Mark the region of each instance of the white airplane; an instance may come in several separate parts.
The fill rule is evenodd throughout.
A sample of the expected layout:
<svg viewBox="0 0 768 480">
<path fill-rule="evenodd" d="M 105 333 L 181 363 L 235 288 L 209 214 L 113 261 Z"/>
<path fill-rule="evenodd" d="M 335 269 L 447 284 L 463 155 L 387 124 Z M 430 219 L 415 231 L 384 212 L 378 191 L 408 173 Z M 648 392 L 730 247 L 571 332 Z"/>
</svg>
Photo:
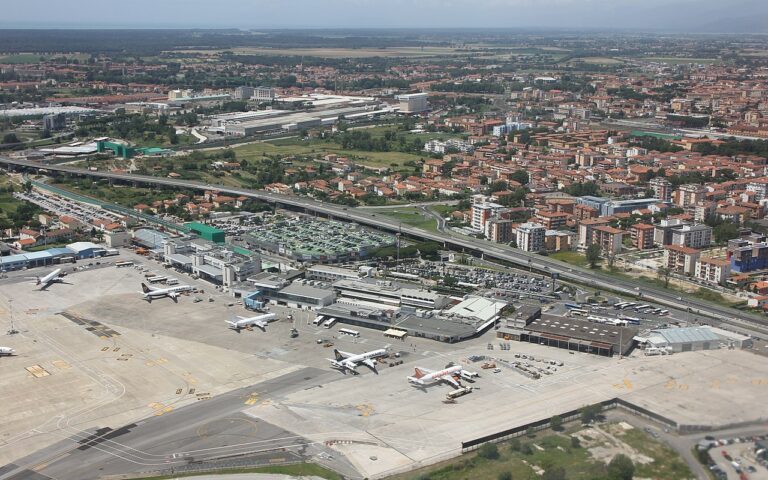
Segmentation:
<svg viewBox="0 0 768 480">
<path fill-rule="evenodd" d="M 15 354 L 15 350 L 9 347 L 0 347 L 0 356 L 11 356 Z"/>
<path fill-rule="evenodd" d="M 166 288 L 160 288 L 148 286 L 141 282 L 142 289 L 142 293 L 144 299 L 151 303 L 153 298 L 168 297 L 172 299 L 176 302 L 179 295 L 184 292 L 192 290 L 192 287 L 188 285 L 182 285 Z"/>
<path fill-rule="evenodd" d="M 44 290 L 48 288 L 51 284 L 56 283 L 63 283 L 63 278 L 67 274 L 61 272 L 63 271 L 59 268 L 46 275 L 42 277 L 30 277 L 36 279 L 36 285 L 41 286 L 39 290 Z"/>
<path fill-rule="evenodd" d="M 452 385 L 453 387 L 458 388 L 461 386 L 457 378 L 462 370 L 462 367 L 457 365 L 445 368 L 444 370 L 434 371 L 419 367 L 415 368 L 414 376 L 407 377 L 408 381 L 422 387 L 429 383 L 441 381 L 444 381 Z"/>
<path fill-rule="evenodd" d="M 250 317 L 246 317 L 238 316 L 238 320 L 234 321 L 227 320 L 226 322 L 229 326 L 229 328 L 235 330 L 239 333 L 241 329 L 249 329 L 254 326 L 259 328 L 265 332 L 268 323 L 277 319 L 277 315 L 273 313 L 269 313 Z"/>
<path fill-rule="evenodd" d="M 349 370 L 354 373 L 357 373 L 356 368 L 361 363 L 369 367 L 376 373 L 378 373 L 376 369 L 376 358 L 382 357 L 388 355 L 387 349 L 379 349 L 359 354 L 354 354 L 334 349 L 334 353 L 335 359 L 328 359 L 333 367 L 337 368 L 343 371 Z"/>
</svg>

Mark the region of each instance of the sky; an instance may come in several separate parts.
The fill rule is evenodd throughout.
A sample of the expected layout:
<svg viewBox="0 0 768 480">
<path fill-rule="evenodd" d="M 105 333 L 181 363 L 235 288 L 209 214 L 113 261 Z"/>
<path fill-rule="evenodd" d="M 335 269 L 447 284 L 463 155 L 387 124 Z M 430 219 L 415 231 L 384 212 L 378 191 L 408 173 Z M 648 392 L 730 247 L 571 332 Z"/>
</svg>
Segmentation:
<svg viewBox="0 0 768 480">
<path fill-rule="evenodd" d="M 63 0 L 10 0 L 3 3 L 0 28 L 243 28 L 247 29 L 288 28 L 531 28 L 623 30 L 702 32 L 768 32 L 768 0 Z"/>
</svg>

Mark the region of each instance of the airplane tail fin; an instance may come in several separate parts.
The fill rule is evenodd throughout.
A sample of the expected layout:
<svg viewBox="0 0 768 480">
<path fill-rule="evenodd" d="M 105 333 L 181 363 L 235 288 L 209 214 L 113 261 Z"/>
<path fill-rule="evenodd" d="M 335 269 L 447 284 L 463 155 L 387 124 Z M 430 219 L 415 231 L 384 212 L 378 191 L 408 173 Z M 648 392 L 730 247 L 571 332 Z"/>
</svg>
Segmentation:
<svg viewBox="0 0 768 480">
<path fill-rule="evenodd" d="M 41 284 L 41 280 L 39 276 L 34 278 L 36 278 L 36 285 L 40 285 Z"/>
<path fill-rule="evenodd" d="M 150 292 L 150 289 L 143 283 L 141 283 L 142 290 L 145 294 L 146 293 Z"/>
<path fill-rule="evenodd" d="M 341 355 L 337 349 L 334 349 L 333 354 L 334 352 L 334 357 L 335 357 L 337 361 L 339 361 L 343 360 L 344 357 Z"/>
<path fill-rule="evenodd" d="M 414 378 L 419 379 L 425 376 L 426 374 L 420 368 L 416 367 L 415 370 L 414 374 Z"/>
</svg>

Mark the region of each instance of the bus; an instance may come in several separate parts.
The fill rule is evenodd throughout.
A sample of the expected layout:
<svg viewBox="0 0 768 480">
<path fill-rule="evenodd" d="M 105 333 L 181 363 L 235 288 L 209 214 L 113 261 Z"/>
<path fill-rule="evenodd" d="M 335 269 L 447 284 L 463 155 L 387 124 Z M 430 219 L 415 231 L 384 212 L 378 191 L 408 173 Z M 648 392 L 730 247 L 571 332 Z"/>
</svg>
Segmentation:
<svg viewBox="0 0 768 480">
<path fill-rule="evenodd" d="M 627 303 L 625 303 L 621 308 L 621 310 L 625 310 L 626 309 L 631 308 L 637 305 L 637 303 L 629 302 Z"/>
<path fill-rule="evenodd" d="M 622 316 L 621 319 L 632 325 L 640 325 L 641 321 L 641 319 L 636 317 L 624 316 Z"/>
<path fill-rule="evenodd" d="M 350 329 L 345 328 L 341 328 L 340 330 L 339 328 L 339 333 L 342 334 L 347 335 L 358 338 L 360 337 L 360 333 L 358 331 Z"/>
<path fill-rule="evenodd" d="M 128 261 L 121 261 L 119 262 L 115 262 L 115 266 L 118 268 L 125 267 L 129 267 L 134 266 L 134 262 Z"/>
<path fill-rule="evenodd" d="M 575 309 L 581 309 L 581 305 L 579 304 L 567 303 L 566 302 L 565 307 L 570 310 Z"/>
<path fill-rule="evenodd" d="M 312 323 L 313 323 L 314 326 L 319 326 L 322 324 L 325 319 L 326 318 L 322 315 L 317 315 L 319 316 L 316 316 Z"/>
<path fill-rule="evenodd" d="M 581 309 L 572 309 L 568 312 L 572 315 L 579 316 L 587 316 L 589 312 L 587 310 Z"/>
<path fill-rule="evenodd" d="M 146 279 L 148 282 L 153 284 L 163 282 L 167 280 L 167 277 L 161 276 L 153 276 L 155 277 L 150 277 Z"/>
<path fill-rule="evenodd" d="M 323 327 L 329 329 L 335 325 L 337 323 L 337 319 L 334 318 L 334 317 L 330 317 L 332 318 L 328 318 L 323 324 Z"/>
<path fill-rule="evenodd" d="M 614 304 L 614 309 L 623 309 L 623 307 L 628 303 L 626 302 L 619 302 Z"/>
<path fill-rule="evenodd" d="M 635 311 L 639 311 L 651 308 L 654 308 L 650 305 L 646 304 L 641 304 L 643 305 L 639 305 L 634 308 Z"/>
<path fill-rule="evenodd" d="M 170 285 L 170 286 L 179 284 L 179 280 L 175 278 L 168 278 L 166 282 L 165 281 L 166 285 Z"/>
</svg>

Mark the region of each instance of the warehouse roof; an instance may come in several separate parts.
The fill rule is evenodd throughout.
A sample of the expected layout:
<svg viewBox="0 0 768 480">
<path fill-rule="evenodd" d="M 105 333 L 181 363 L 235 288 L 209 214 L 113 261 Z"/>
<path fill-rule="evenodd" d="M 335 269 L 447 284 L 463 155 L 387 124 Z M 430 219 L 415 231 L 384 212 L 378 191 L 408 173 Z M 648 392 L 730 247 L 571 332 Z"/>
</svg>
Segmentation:
<svg viewBox="0 0 768 480">
<path fill-rule="evenodd" d="M 713 331 L 705 327 L 685 327 L 681 328 L 675 328 L 652 330 L 650 336 L 654 336 L 654 334 L 661 337 L 669 344 L 700 342 L 708 342 L 718 341 L 721 339 Z"/>
<path fill-rule="evenodd" d="M 189 228 L 194 231 L 202 233 L 212 234 L 217 233 L 225 233 L 224 231 L 215 227 L 201 223 L 197 222 L 190 222 L 185 224 Z"/>
</svg>

